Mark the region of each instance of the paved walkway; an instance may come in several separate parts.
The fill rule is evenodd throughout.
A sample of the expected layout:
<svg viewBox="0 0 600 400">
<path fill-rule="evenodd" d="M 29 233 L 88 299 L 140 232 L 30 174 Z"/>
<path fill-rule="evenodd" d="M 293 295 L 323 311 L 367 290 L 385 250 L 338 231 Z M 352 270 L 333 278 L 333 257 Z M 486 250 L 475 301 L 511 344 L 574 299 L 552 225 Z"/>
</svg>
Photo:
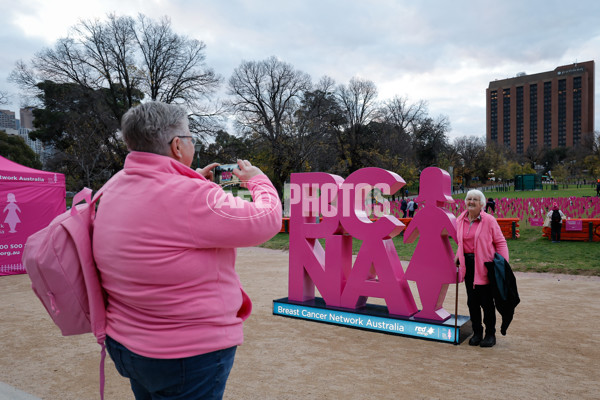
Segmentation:
<svg viewBox="0 0 600 400">
<path fill-rule="evenodd" d="M 7 384 L 0 382 L 0 400 L 42 400 L 37 397 L 31 395 L 25 392 L 19 390 Z"/>
</svg>

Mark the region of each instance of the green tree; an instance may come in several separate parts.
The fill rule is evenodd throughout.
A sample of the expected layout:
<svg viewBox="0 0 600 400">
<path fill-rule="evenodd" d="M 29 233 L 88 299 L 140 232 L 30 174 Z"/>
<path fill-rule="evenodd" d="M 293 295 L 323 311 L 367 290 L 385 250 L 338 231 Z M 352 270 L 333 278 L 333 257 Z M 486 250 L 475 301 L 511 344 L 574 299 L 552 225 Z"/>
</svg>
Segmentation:
<svg viewBox="0 0 600 400">
<path fill-rule="evenodd" d="M 337 157 L 336 150 L 336 140 L 337 134 L 346 125 L 346 119 L 335 95 L 335 83 L 330 77 L 323 77 L 312 90 L 304 92 L 300 103 L 295 115 L 295 126 L 298 142 L 298 153 L 302 155 L 300 163 L 300 171 L 326 171 L 336 173 L 342 172 L 336 170 Z"/>
<path fill-rule="evenodd" d="M 453 146 L 458 156 L 460 164 L 458 171 L 465 181 L 465 186 L 469 187 L 471 181 L 474 176 L 478 176 L 481 181 L 486 181 L 489 168 L 484 168 L 483 171 L 480 167 L 480 162 L 484 159 L 483 155 L 485 151 L 485 143 L 482 138 L 471 136 L 466 136 L 455 139 Z"/>
<path fill-rule="evenodd" d="M 414 127 L 414 145 L 417 161 L 417 167 L 421 170 L 429 166 L 438 165 L 441 155 L 449 150 L 449 146 L 447 136 L 450 126 L 448 118 L 444 116 L 440 116 L 435 120 L 429 117 L 417 122 Z"/>
<path fill-rule="evenodd" d="M 198 167 L 202 167 L 213 162 L 218 162 L 222 164 L 236 163 L 238 159 L 247 159 L 251 158 L 252 150 L 252 145 L 249 140 L 232 135 L 220 129 L 216 134 L 213 142 L 202 147 L 199 152 L 198 157 Z"/>
<path fill-rule="evenodd" d="M 588 171 L 589 176 L 593 178 L 598 177 L 600 176 L 600 158 L 596 155 L 589 155 L 584 159 L 584 163 Z"/>
<path fill-rule="evenodd" d="M 41 169 L 42 165 L 37 154 L 28 146 L 22 137 L 15 135 L 8 135 L 4 130 L 0 130 L 0 155 L 12 161 L 25 166 L 36 169 Z"/>
<path fill-rule="evenodd" d="M 114 108 L 105 100 L 110 94 L 108 89 L 93 90 L 74 83 L 57 84 L 49 80 L 38 84 L 41 91 L 40 98 L 45 107 L 33 111 L 36 130 L 30 132 L 30 137 L 51 145 L 59 152 L 49 162 L 50 167 L 65 174 L 75 190 L 85 186 L 97 188 L 109 177 L 122 167 L 127 151 L 123 143 L 117 136 L 120 121 L 115 117 Z M 126 105 L 122 104 L 119 113 L 123 113 Z M 142 94 L 137 92 L 138 99 Z"/>
<path fill-rule="evenodd" d="M 567 168 L 563 165 L 561 164 L 557 164 L 559 165 L 555 165 L 554 169 L 552 171 L 552 176 L 558 184 L 559 183 L 565 183 L 568 176 L 569 176 L 569 172 Z"/>
<path fill-rule="evenodd" d="M 552 149 L 544 149 L 541 161 L 546 171 L 554 169 L 556 165 L 566 160 L 568 156 L 569 149 L 565 147 L 559 147 Z"/>
</svg>

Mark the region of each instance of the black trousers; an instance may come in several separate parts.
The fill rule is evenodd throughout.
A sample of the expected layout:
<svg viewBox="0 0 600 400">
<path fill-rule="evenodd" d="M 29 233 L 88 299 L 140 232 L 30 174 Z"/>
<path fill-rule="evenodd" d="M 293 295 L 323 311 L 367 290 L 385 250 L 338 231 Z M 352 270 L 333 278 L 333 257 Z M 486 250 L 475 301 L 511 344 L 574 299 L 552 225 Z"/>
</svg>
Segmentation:
<svg viewBox="0 0 600 400">
<path fill-rule="evenodd" d="M 467 303 L 469 310 L 470 317 L 474 334 L 479 335 L 483 335 L 483 330 L 481 310 L 483 308 L 483 320 L 486 330 L 486 335 L 495 335 L 496 315 L 492 289 L 491 285 L 474 285 L 474 253 L 465 253 L 465 263 L 466 267 L 465 284 L 467 295 Z"/>
<path fill-rule="evenodd" d="M 560 241 L 561 231 L 562 224 L 558 222 L 551 222 L 551 239 L 553 242 L 556 241 Z"/>
</svg>

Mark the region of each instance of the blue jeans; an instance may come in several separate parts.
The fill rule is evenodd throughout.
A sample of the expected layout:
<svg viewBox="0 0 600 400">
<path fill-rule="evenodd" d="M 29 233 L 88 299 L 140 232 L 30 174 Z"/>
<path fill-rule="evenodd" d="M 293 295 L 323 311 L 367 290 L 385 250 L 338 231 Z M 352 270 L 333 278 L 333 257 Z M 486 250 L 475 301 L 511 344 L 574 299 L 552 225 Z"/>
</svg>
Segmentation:
<svg viewBox="0 0 600 400">
<path fill-rule="evenodd" d="M 234 361 L 236 346 L 226 349 L 191 357 L 175 359 L 158 359 L 145 357 L 132 352 L 118 342 L 107 336 L 106 341 L 106 348 L 120 375 L 130 379 L 130 384 L 136 400 L 167 400 L 184 399 L 188 400 L 201 399 L 222 399 L 228 377 Z"/>
</svg>

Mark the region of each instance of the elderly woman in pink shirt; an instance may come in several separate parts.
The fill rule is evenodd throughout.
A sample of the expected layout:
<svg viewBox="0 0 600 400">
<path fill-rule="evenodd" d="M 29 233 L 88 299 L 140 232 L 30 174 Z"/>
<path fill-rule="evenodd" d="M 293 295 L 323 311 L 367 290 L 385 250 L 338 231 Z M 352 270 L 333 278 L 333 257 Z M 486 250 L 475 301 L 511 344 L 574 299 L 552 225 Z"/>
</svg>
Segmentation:
<svg viewBox="0 0 600 400">
<path fill-rule="evenodd" d="M 179 106 L 155 102 L 147 102 L 131 109 L 123 116 L 121 131 L 129 150 L 123 169 L 104 185 L 94 226 L 93 245 L 94 255 L 107 298 L 106 319 L 107 349 L 119 373 L 129 379 L 135 399 L 222 399 L 237 347 L 243 342 L 243 321 L 249 316 L 252 306 L 235 270 L 236 248 L 257 245 L 272 238 L 281 228 L 281 204 L 275 189 L 267 177 L 247 160 L 240 160 L 234 172 L 241 184 L 249 189 L 254 201 L 241 201 L 212 182 L 212 170 L 218 163 L 196 170 L 190 168 L 194 155 L 195 138 L 189 130 L 187 112 Z"/>
<path fill-rule="evenodd" d="M 508 248 L 500 227 L 493 216 L 482 211 L 486 204 L 486 198 L 480 190 L 469 190 L 466 196 L 465 201 L 467 209 L 457 217 L 457 236 L 458 240 L 457 259 L 460 269 L 460 274 L 464 278 L 467 295 L 467 302 L 474 335 L 469 341 L 469 345 L 485 347 L 491 347 L 495 345 L 496 319 L 493 291 L 489 281 L 485 262 L 493 261 L 495 253 L 500 253 L 508 262 L 509 258 Z M 481 310 L 483 308 L 483 324 L 485 324 L 485 338 L 483 333 Z"/>
</svg>

